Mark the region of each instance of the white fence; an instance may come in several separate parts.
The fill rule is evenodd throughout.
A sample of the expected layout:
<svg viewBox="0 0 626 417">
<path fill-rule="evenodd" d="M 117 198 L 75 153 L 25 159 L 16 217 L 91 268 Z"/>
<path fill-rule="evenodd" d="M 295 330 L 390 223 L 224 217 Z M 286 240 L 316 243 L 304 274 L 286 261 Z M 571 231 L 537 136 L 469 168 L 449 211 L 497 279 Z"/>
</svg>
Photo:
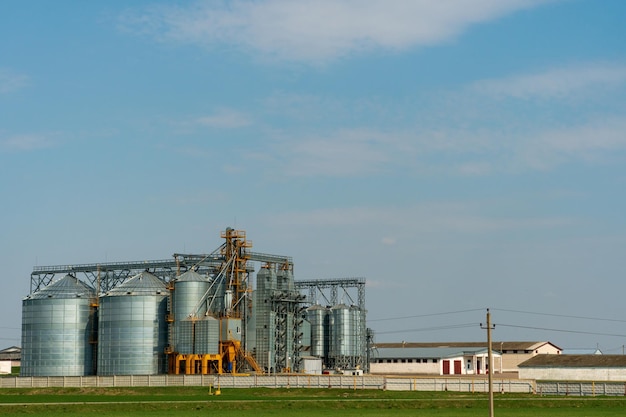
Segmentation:
<svg viewBox="0 0 626 417">
<path fill-rule="evenodd" d="M 488 380 L 485 378 L 470 378 L 466 377 L 458 378 L 399 378 L 385 377 L 386 390 L 411 391 L 447 391 L 479 393 L 485 393 L 489 391 Z M 529 380 L 507 379 L 493 379 L 493 388 L 494 392 L 509 393 L 532 393 L 534 388 L 534 381 Z"/>
<path fill-rule="evenodd" d="M 626 382 L 599 382 L 587 381 L 583 382 L 575 381 L 537 381 L 536 386 L 536 393 L 543 395 L 599 396 L 626 396 Z"/>
<path fill-rule="evenodd" d="M 469 392 L 488 392 L 488 384 L 486 378 L 416 378 L 363 375 L 362 376 L 324 375 L 281 375 L 259 376 L 205 375 L 161 375 L 139 376 L 95 376 L 53 377 L 10 377 L 0 378 L 0 388 L 36 388 L 59 387 L 141 387 L 192 386 L 219 386 L 223 388 L 252 388 L 256 387 L 279 388 L 317 388 L 366 389 L 405 391 L 446 391 Z M 495 392 L 507 392 L 526 393 L 533 392 L 534 381 L 510 379 L 494 380 L 493 386 Z"/>
</svg>

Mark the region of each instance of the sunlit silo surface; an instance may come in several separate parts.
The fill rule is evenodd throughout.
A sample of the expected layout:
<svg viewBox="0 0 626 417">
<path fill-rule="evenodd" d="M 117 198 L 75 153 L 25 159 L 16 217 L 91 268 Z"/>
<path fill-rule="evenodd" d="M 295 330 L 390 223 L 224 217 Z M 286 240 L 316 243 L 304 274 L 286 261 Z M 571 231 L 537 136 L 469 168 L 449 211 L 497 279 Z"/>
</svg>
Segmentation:
<svg viewBox="0 0 626 417">
<path fill-rule="evenodd" d="M 141 272 L 101 297 L 99 313 L 98 375 L 150 375 L 166 372 L 165 348 L 167 343 L 167 326 L 166 322 L 167 296 L 168 292 L 164 283 L 155 276 L 147 272 Z"/>
<path fill-rule="evenodd" d="M 220 327 L 219 320 L 209 316 L 195 322 L 195 354 L 219 354 Z"/>
<path fill-rule="evenodd" d="M 310 338 L 311 348 L 310 355 L 318 357 L 326 357 L 328 354 L 328 325 L 329 319 L 328 310 L 324 307 L 318 304 L 316 304 L 306 309 L 306 318 L 310 325 Z"/>
<path fill-rule="evenodd" d="M 366 353 L 365 334 L 365 310 L 355 306 L 349 306 L 340 304 L 332 307 L 330 312 L 329 331 L 330 338 L 329 351 L 329 357 L 333 366 L 339 368 L 364 366 L 363 359 Z"/>
<path fill-rule="evenodd" d="M 25 298 L 22 304 L 22 341 L 21 376 L 80 376 L 93 374 L 93 346 L 89 343 L 92 327 L 90 319 L 90 301 L 94 296 L 93 290 L 73 276 L 67 275 Z"/>
<path fill-rule="evenodd" d="M 353 356 L 354 352 L 355 340 L 354 341 L 355 334 L 353 316 L 349 307 L 343 304 L 339 304 L 331 308 L 330 325 L 331 332 L 330 343 L 330 357 Z"/>
<path fill-rule="evenodd" d="M 172 294 L 172 298 L 173 302 L 172 311 L 174 322 L 173 330 L 174 334 L 174 350 L 179 353 L 186 354 L 197 353 L 194 346 L 195 332 L 194 326 L 195 318 L 203 318 L 207 310 L 206 299 L 201 303 L 203 297 L 207 292 L 209 288 L 209 282 L 207 278 L 192 270 L 182 273 L 174 282 L 175 288 Z"/>
</svg>

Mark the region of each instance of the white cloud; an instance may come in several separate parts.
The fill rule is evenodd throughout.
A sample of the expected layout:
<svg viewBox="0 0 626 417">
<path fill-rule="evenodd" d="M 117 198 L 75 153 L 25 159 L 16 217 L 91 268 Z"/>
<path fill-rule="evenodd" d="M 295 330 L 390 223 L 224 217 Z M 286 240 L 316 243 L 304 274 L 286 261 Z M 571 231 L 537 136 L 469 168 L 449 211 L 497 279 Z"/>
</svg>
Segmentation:
<svg viewBox="0 0 626 417">
<path fill-rule="evenodd" d="M 548 129 L 526 139 L 525 145 L 520 148 L 519 158 L 522 163 L 532 169 L 551 169 L 557 165 L 565 163 L 578 162 L 601 164 L 620 154 L 623 156 L 626 152 L 626 122 L 623 118 L 615 119 L 606 119 L 595 120 L 582 124 L 556 129 Z"/>
<path fill-rule="evenodd" d="M 383 170 L 386 164 L 390 163 L 399 143 L 393 136 L 380 131 L 365 129 L 343 129 L 324 135 L 284 139 L 274 145 L 276 154 L 283 160 L 283 166 L 288 174 L 299 176 L 343 176 L 366 175 Z"/>
<path fill-rule="evenodd" d="M 398 237 L 385 237 L 381 243 L 388 245 L 394 244 L 398 238 L 433 233 L 460 233 L 469 234 L 535 230 L 540 231 L 553 228 L 568 227 L 577 222 L 575 219 L 564 217 L 498 217 L 486 212 L 487 208 L 492 209 L 498 201 L 476 202 L 438 202 L 418 204 L 405 207 L 355 207 L 320 209 L 301 212 L 281 213 L 273 219 L 266 219 L 270 223 L 278 223 L 283 227 L 288 226 L 291 231 L 298 227 L 331 228 L 355 228 L 359 229 L 396 231 Z"/>
<path fill-rule="evenodd" d="M 56 142 L 48 136 L 36 134 L 24 134 L 22 135 L 16 135 L 0 140 L 0 148 L 7 151 L 31 151 L 55 147 Z"/>
<path fill-rule="evenodd" d="M 195 120 L 196 123 L 203 126 L 226 129 L 238 128 L 247 126 L 251 123 L 248 117 L 242 113 L 232 109 L 223 108 L 218 110 L 213 114 L 201 117 Z"/>
<path fill-rule="evenodd" d="M 626 154 L 626 121 L 619 117 L 599 117 L 564 126 L 529 126 L 526 130 L 476 129 L 441 128 L 428 130 L 422 128 L 389 130 L 363 129 L 340 129 L 324 134 L 277 140 L 271 147 L 272 157 L 277 158 L 282 171 L 292 176 L 345 177 L 365 176 L 387 172 L 396 175 L 407 175 L 482 176 L 524 172 L 552 170 L 563 164 L 613 164 Z"/>
<path fill-rule="evenodd" d="M 288 60 L 322 62 L 341 57 L 360 51 L 376 49 L 395 50 L 438 44 L 452 39 L 474 24 L 486 22 L 517 11 L 533 7 L 553 0 L 404 0 L 385 2 L 377 0 L 266 0 L 262 1 L 235 0 L 221 2 L 197 1 L 189 5 L 177 7 L 166 5 L 151 8 L 139 13 L 123 15 L 121 21 L 126 29 L 154 36 L 161 40 L 209 45 L 221 43 L 232 44 L 270 56 Z"/>
<path fill-rule="evenodd" d="M 0 94 L 8 93 L 14 91 L 18 90 L 24 87 L 28 84 L 28 77 L 24 75 L 16 73 L 7 69 L 0 68 Z"/>
<path fill-rule="evenodd" d="M 597 63 L 586 65 L 552 69 L 542 72 L 512 76 L 500 79 L 478 81 L 471 86 L 472 91 L 497 97 L 510 97 L 520 99 L 526 99 L 541 98 L 545 99 L 554 98 L 566 98 L 578 94 L 592 94 L 598 90 L 626 84 L 626 66 L 612 63 Z"/>
</svg>

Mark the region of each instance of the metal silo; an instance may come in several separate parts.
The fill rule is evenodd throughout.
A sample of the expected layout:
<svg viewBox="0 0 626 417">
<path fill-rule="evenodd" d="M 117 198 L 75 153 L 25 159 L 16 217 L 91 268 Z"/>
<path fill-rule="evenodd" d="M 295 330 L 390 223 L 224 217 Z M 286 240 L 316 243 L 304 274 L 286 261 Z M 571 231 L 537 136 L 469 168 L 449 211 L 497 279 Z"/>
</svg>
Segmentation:
<svg viewBox="0 0 626 417">
<path fill-rule="evenodd" d="M 330 349 L 329 356 L 336 358 L 352 356 L 354 351 L 354 328 L 353 317 L 351 313 L 350 307 L 340 303 L 339 305 L 333 306 L 330 311 Z"/>
<path fill-rule="evenodd" d="M 196 314 L 200 319 L 204 316 L 207 310 L 205 300 L 202 306 L 198 304 L 209 288 L 209 283 L 208 279 L 194 271 L 187 271 L 181 275 L 174 281 L 175 289 L 172 296 L 173 302 L 172 311 L 174 322 L 173 330 L 175 343 L 174 350 L 179 353 L 184 354 L 198 353 L 194 351 L 194 339 L 193 322 L 189 321 L 192 315 Z"/>
<path fill-rule="evenodd" d="M 276 345 L 275 340 L 276 324 L 276 314 L 272 310 L 272 297 L 277 288 L 277 278 L 276 271 L 272 268 L 266 267 L 262 267 L 258 272 L 256 276 L 257 285 L 255 293 L 255 301 L 253 304 L 256 326 L 255 327 L 256 334 L 255 341 L 257 363 L 268 372 L 274 370 L 274 363 L 276 355 Z"/>
<path fill-rule="evenodd" d="M 71 275 L 66 276 L 25 298 L 22 303 L 22 341 L 21 376 L 81 376 L 93 374 L 93 346 L 89 343 L 92 327 L 90 301 L 95 295 L 92 289 Z"/>
<path fill-rule="evenodd" d="M 219 354 L 220 330 L 220 323 L 215 317 L 207 316 L 195 322 L 195 354 Z"/>
<path fill-rule="evenodd" d="M 329 344 L 328 329 L 329 317 L 327 308 L 317 304 L 308 308 L 305 313 L 306 319 L 310 324 L 310 337 L 311 349 L 310 351 L 312 356 L 321 357 L 327 357 Z"/>
<path fill-rule="evenodd" d="M 143 271 L 101 297 L 99 314 L 98 375 L 148 375 L 162 373 L 166 370 L 165 348 L 167 343 L 167 334 L 166 313 L 168 292 L 164 283 L 155 276 Z"/>
</svg>

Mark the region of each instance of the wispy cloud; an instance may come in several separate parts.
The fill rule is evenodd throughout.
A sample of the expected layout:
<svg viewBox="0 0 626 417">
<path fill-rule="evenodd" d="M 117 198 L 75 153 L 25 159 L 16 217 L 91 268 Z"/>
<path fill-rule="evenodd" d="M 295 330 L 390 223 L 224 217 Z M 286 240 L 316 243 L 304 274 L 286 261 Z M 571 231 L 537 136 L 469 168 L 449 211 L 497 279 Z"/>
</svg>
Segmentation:
<svg viewBox="0 0 626 417">
<path fill-rule="evenodd" d="M 0 149 L 7 151 L 25 152 L 51 148 L 57 146 L 57 141 L 53 139 L 49 136 L 37 134 L 23 134 L 21 135 L 16 135 L 5 138 L 0 138 Z"/>
<path fill-rule="evenodd" d="M 419 204 L 406 207 L 356 207 L 321 209 L 301 212 L 282 213 L 274 219 L 267 219 L 271 222 L 276 221 L 291 228 L 304 227 L 335 227 L 358 228 L 365 227 L 371 230 L 397 231 L 402 236 L 384 237 L 381 242 L 386 245 L 392 245 L 403 238 L 416 234 L 449 232 L 454 233 L 491 233 L 521 230 L 543 230 L 570 226 L 578 220 L 566 217 L 502 217 L 492 216 L 485 212 L 485 205 L 492 206 L 499 203 L 494 201 L 484 202 L 477 201 L 473 202 L 438 202 Z"/>
<path fill-rule="evenodd" d="M 243 113 L 232 109 L 222 108 L 212 114 L 200 117 L 195 120 L 196 124 L 213 128 L 227 129 L 244 127 L 251 124 L 251 119 Z"/>
<path fill-rule="evenodd" d="M 602 164 L 613 160 L 613 158 L 626 155 L 626 120 L 619 118 L 606 118 L 599 120 L 595 120 L 582 124 L 556 129 L 547 129 L 527 139 L 526 143 L 520 150 L 519 158 L 520 162 L 532 169 L 551 169 L 558 165 L 568 163 L 582 163 Z"/>
<path fill-rule="evenodd" d="M 3 94 L 18 90 L 28 85 L 29 79 L 26 75 L 16 73 L 10 70 L 6 69 L 0 68 L 0 94 Z"/>
<path fill-rule="evenodd" d="M 366 175 L 382 171 L 402 142 L 384 132 L 367 129 L 340 129 L 334 132 L 295 138 L 283 139 L 274 144 L 275 154 L 283 161 L 282 165 L 289 175 L 304 176 L 345 176 Z"/>
<path fill-rule="evenodd" d="M 383 2 L 376 0 L 312 0 L 308 1 L 276 0 L 253 1 L 249 0 L 234 0 L 221 2 L 197 1 L 185 6 L 175 6 L 163 5 L 123 15 L 120 20 L 125 29 L 157 37 L 159 40 L 199 44 L 207 46 L 224 43 L 234 45 L 280 59 L 309 62 L 323 62 L 359 52 L 378 49 L 399 50 L 415 47 L 439 44 L 450 40 L 474 24 L 490 21 L 517 11 L 555 0 L 449 0 L 445 2 L 438 0 L 396 0 L 392 2 Z"/>
<path fill-rule="evenodd" d="M 553 170 L 564 164 L 600 164 L 615 163 L 617 157 L 626 155 L 626 121 L 618 117 L 598 117 L 590 120 L 584 120 L 564 126 L 533 126 L 521 131 L 504 131 L 499 129 L 447 128 L 426 129 L 422 127 L 381 130 L 364 128 L 340 129 L 323 134 L 278 139 L 270 146 L 273 157 L 280 159 L 279 167 L 291 176 L 351 177 L 375 175 L 385 173 L 392 175 L 406 175 L 483 176 L 538 171 Z"/>
<path fill-rule="evenodd" d="M 546 71 L 529 74 L 516 75 L 499 79 L 477 81 L 470 87 L 472 91 L 501 98 L 508 97 L 519 99 L 553 99 L 566 98 L 576 95 L 586 95 L 605 89 L 626 84 L 626 65 L 610 63 L 596 63 L 585 65 L 551 69 Z"/>
</svg>

